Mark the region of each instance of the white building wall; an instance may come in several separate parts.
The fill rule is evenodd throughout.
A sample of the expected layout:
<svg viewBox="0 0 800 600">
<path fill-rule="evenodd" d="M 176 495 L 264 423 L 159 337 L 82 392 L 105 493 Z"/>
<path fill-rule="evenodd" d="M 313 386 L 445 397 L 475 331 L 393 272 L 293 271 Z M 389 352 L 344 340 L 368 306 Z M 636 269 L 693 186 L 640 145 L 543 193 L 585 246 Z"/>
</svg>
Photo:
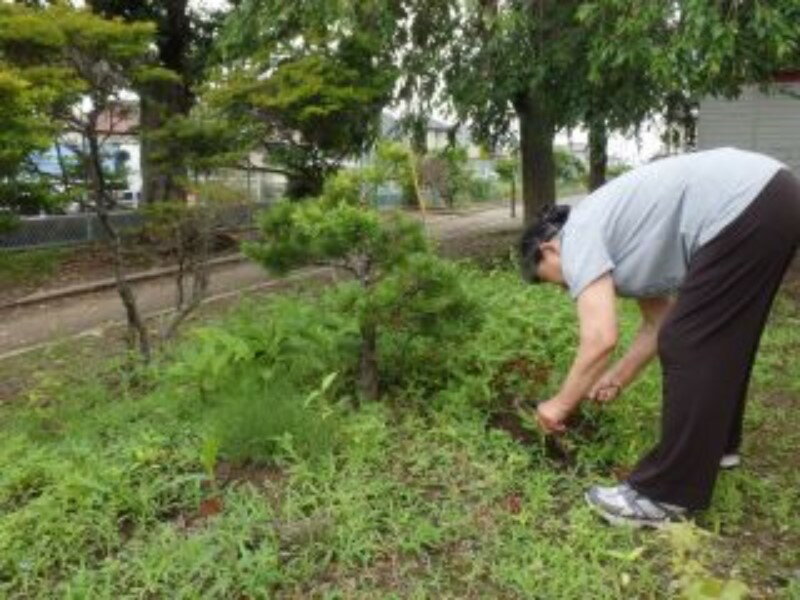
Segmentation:
<svg viewBox="0 0 800 600">
<path fill-rule="evenodd" d="M 764 153 L 784 162 L 800 176 L 800 82 L 788 84 L 781 84 L 768 94 L 753 87 L 746 89 L 740 97 L 734 100 L 709 98 L 701 102 L 698 123 L 698 149 L 708 149 L 723 146 L 732 146 Z"/>
</svg>

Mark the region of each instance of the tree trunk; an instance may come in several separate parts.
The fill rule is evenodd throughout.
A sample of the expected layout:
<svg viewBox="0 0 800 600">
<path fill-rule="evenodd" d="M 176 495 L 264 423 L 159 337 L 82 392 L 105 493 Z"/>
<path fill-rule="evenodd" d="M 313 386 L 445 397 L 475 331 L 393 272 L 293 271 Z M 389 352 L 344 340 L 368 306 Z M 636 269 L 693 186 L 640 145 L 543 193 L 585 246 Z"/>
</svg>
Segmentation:
<svg viewBox="0 0 800 600">
<path fill-rule="evenodd" d="M 151 21 L 157 25 L 156 45 L 158 58 L 162 66 L 174 72 L 181 78 L 181 82 L 147 84 L 137 91 L 140 97 L 140 135 L 141 145 L 142 199 L 145 204 L 185 198 L 186 193 L 181 180 L 186 173 L 175 173 L 153 158 L 160 150 L 157 144 L 147 135 L 160 128 L 173 116 L 188 114 L 195 100 L 191 90 L 197 74 L 192 55 L 202 51 L 203 37 L 201 30 L 205 25 L 198 24 L 193 27 L 193 16 L 189 7 L 189 0 L 163 0 L 156 2 L 141 0 L 87 0 L 87 4 L 96 12 L 108 18 L 121 18 L 129 22 Z"/>
<path fill-rule="evenodd" d="M 176 304 L 175 313 L 164 335 L 164 341 L 168 341 L 174 338 L 180 325 L 201 305 L 207 294 L 209 282 L 209 266 L 208 262 L 212 239 L 214 232 L 215 215 L 204 207 L 192 218 L 188 216 L 184 217 L 189 222 L 178 224 L 178 233 L 188 227 L 188 236 L 186 231 L 177 234 L 180 255 L 179 268 L 176 278 Z M 192 284 L 191 292 L 187 300 L 186 285 L 187 276 L 191 276 Z"/>
<path fill-rule="evenodd" d="M 371 401 L 379 399 L 379 378 L 377 348 L 377 327 L 373 324 L 362 324 L 360 329 L 361 333 L 361 343 L 358 384 L 359 390 L 364 398 Z"/>
<path fill-rule="evenodd" d="M 122 242 L 122 238 L 111 222 L 108 211 L 108 197 L 102 165 L 100 147 L 97 136 L 97 116 L 101 111 L 96 109 L 94 117 L 90 118 L 86 135 L 89 147 L 89 161 L 90 193 L 94 200 L 94 208 L 101 225 L 107 236 L 113 252 L 114 260 L 113 264 L 114 276 L 117 290 L 126 312 L 130 341 L 133 345 L 138 339 L 138 347 L 144 361 L 149 362 L 151 355 L 151 350 L 149 336 L 144 321 L 141 316 L 136 300 L 124 269 L 124 260 Z"/>
<path fill-rule="evenodd" d="M 511 186 L 511 213 L 510 215 L 512 219 L 516 217 L 516 176 L 513 176 L 510 182 Z"/>
<path fill-rule="evenodd" d="M 186 193 L 180 181 L 184 173 L 174 173 L 163 158 L 155 159 L 160 149 L 158 143 L 149 136 L 159 129 L 173 116 L 188 113 L 188 105 L 185 99 L 186 93 L 182 86 L 171 83 L 160 83 L 152 86 L 142 94 L 140 104 L 141 146 L 142 196 L 144 203 L 151 204 L 185 198 Z"/>
<path fill-rule="evenodd" d="M 522 183 L 523 217 L 526 224 L 532 222 L 543 208 L 554 205 L 556 198 L 556 177 L 553 147 L 555 129 L 550 118 L 539 107 L 534 95 L 529 92 L 515 102 L 515 107 L 520 125 L 520 143 L 522 166 Z"/>
<path fill-rule="evenodd" d="M 194 101 L 190 88 L 190 53 L 192 49 L 192 19 L 188 6 L 188 0 L 170 0 L 163 3 L 164 16 L 159 19 L 158 54 L 163 65 L 181 76 L 182 82 L 162 82 L 148 86 L 140 96 L 142 139 L 141 165 L 143 182 L 142 196 L 146 204 L 186 198 L 186 192 L 181 180 L 187 174 L 174 172 L 153 158 L 159 151 L 158 145 L 146 135 L 161 127 L 172 117 L 188 114 Z"/>
<path fill-rule="evenodd" d="M 411 130 L 411 146 L 414 153 L 420 156 L 425 156 L 428 152 L 427 136 L 428 132 L 428 121 L 427 116 L 419 114 L 412 117 Z"/>
<path fill-rule="evenodd" d="M 589 190 L 593 191 L 605 184 L 608 158 L 607 153 L 607 146 L 608 138 L 607 129 L 604 123 L 592 123 L 589 128 L 589 155 L 590 159 L 589 178 Z"/>
</svg>

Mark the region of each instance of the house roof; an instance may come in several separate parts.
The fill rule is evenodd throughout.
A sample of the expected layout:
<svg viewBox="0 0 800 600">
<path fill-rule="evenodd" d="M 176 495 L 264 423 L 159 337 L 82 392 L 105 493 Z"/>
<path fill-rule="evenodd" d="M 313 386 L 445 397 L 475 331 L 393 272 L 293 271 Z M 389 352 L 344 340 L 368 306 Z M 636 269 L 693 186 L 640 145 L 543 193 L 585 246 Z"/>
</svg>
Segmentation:
<svg viewBox="0 0 800 600">
<path fill-rule="evenodd" d="M 800 83 L 800 70 L 786 70 L 788 71 L 783 71 L 776 74 L 774 79 L 776 83 Z"/>
<path fill-rule="evenodd" d="M 383 134 L 391 136 L 400 134 L 400 119 L 385 110 L 381 116 L 381 129 Z M 451 130 L 454 125 L 436 118 L 429 118 L 427 126 L 428 131 L 447 132 Z"/>
<path fill-rule="evenodd" d="M 98 120 L 96 129 L 98 133 L 102 134 L 121 135 L 136 135 L 140 124 L 140 112 L 138 103 L 130 102 L 121 102 L 110 106 L 107 110 L 100 114 Z"/>
</svg>

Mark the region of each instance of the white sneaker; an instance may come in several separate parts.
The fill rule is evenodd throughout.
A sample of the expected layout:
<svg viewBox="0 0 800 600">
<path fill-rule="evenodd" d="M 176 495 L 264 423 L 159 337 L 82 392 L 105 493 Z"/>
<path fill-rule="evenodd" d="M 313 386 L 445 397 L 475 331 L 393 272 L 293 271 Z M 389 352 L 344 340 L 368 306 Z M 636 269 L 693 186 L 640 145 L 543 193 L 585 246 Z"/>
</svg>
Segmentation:
<svg viewBox="0 0 800 600">
<path fill-rule="evenodd" d="M 609 487 L 593 486 L 586 492 L 585 497 L 588 504 L 608 522 L 613 525 L 620 525 L 638 528 L 644 527 L 661 528 L 672 522 L 684 520 L 688 512 L 686 508 L 652 500 L 636 491 L 625 482 L 616 486 Z"/>
<path fill-rule="evenodd" d="M 739 467 L 741 464 L 741 457 L 737 452 L 732 454 L 726 454 L 721 458 L 720 463 L 720 468 L 727 470 L 733 469 Z"/>
</svg>

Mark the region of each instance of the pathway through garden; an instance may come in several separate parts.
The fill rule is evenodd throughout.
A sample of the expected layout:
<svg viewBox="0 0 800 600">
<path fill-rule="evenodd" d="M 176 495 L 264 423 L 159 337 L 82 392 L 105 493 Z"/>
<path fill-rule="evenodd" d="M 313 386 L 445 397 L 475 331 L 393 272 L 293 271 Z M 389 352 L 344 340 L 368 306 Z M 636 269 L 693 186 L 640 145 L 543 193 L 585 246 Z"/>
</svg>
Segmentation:
<svg viewBox="0 0 800 600">
<path fill-rule="evenodd" d="M 124 321 L 124 310 L 114 288 L 102 291 L 33 304 L 11 309 L 0 309 L 0 358 L 71 336 L 95 333 L 99 335 L 107 326 Z M 485 210 L 447 214 L 429 214 L 426 220 L 426 227 L 433 238 L 439 240 L 444 246 L 458 240 L 477 240 L 505 231 L 513 231 L 521 228 L 521 218 L 511 219 L 507 207 L 493 207 Z M 212 302 L 246 292 L 281 284 L 269 276 L 262 268 L 248 260 L 216 267 L 212 272 L 208 302 Z M 174 301 L 174 285 L 170 276 L 135 284 L 137 297 L 145 314 L 152 315 L 169 310 Z M 564 202 L 573 202 L 576 198 L 567 198 Z"/>
</svg>

